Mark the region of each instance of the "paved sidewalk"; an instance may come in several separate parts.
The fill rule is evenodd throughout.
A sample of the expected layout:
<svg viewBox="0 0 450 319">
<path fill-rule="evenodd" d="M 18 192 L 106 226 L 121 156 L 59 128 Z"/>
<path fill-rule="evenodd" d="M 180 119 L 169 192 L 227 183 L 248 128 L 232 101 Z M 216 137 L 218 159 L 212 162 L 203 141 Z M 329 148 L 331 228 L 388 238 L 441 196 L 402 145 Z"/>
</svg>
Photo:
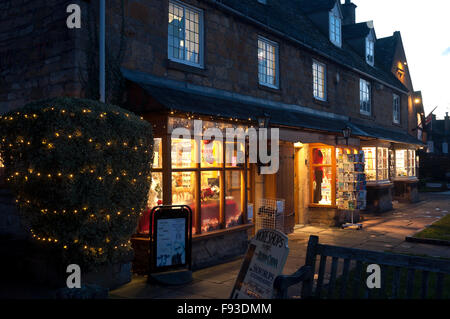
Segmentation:
<svg viewBox="0 0 450 319">
<path fill-rule="evenodd" d="M 289 236 L 289 243 L 290 253 L 284 270 L 285 274 L 293 273 L 304 264 L 307 244 L 310 235 L 318 235 L 321 243 L 371 250 L 432 256 L 433 257 L 450 258 L 450 248 L 447 247 L 405 242 L 405 237 L 416 233 L 423 228 L 449 213 L 450 209 L 450 194 L 440 194 L 422 194 L 423 201 L 416 204 L 408 204 L 394 203 L 394 210 L 380 215 L 365 215 L 362 230 L 344 230 L 337 228 L 328 228 L 312 226 L 296 226 L 294 233 Z M 228 298 L 241 264 L 241 258 L 232 262 L 194 272 L 194 279 L 192 283 L 186 286 L 170 287 L 163 287 L 147 284 L 145 276 L 135 276 L 132 282 L 116 290 L 110 292 L 110 298 L 179 298 L 183 299 L 220 298 Z"/>
</svg>

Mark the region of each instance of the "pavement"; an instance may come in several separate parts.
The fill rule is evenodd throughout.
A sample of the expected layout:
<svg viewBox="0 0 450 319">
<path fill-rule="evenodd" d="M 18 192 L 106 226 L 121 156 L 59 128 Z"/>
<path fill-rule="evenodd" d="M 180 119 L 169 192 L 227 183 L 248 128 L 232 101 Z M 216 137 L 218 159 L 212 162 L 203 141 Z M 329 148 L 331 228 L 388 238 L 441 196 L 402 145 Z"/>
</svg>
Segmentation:
<svg viewBox="0 0 450 319">
<path fill-rule="evenodd" d="M 289 244 L 290 252 L 283 273 L 288 274 L 293 273 L 304 264 L 308 239 L 312 235 L 318 235 L 320 243 L 375 251 L 401 253 L 442 258 L 448 258 L 450 263 L 450 247 L 406 242 L 405 238 L 412 235 L 446 215 L 450 212 L 450 192 L 445 193 L 431 193 L 421 194 L 422 201 L 415 204 L 409 204 L 394 202 L 394 210 L 379 215 L 369 214 L 364 215 L 363 230 L 346 230 L 335 228 L 297 225 L 293 233 L 289 235 Z M 193 272 L 193 280 L 190 284 L 182 286 L 163 287 L 155 284 L 148 284 L 146 276 L 134 276 L 130 283 L 110 292 L 110 298 L 132 298 L 193 299 L 224 299 L 229 298 L 234 282 L 239 271 L 242 259 L 239 258 L 231 262 Z M 342 264 L 338 268 L 338 274 L 341 272 Z"/>
</svg>

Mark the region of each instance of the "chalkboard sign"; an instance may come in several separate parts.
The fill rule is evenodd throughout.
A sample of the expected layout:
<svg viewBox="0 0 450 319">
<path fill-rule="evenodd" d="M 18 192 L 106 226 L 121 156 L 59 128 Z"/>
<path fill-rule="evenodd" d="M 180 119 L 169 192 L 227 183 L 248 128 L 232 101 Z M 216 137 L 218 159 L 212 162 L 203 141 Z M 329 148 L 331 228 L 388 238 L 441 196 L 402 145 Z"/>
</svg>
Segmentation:
<svg viewBox="0 0 450 319">
<path fill-rule="evenodd" d="M 191 269 L 192 215 L 191 209 L 187 206 L 158 206 L 153 208 L 150 214 L 150 273 L 152 274 L 170 271 L 180 269 Z"/>
<path fill-rule="evenodd" d="M 283 269 L 289 252 L 288 243 L 288 237 L 284 234 L 278 231 L 269 229 L 261 229 L 251 241 L 244 259 L 234 287 L 231 295 L 231 299 L 271 299 L 273 294 L 273 284 L 276 277 L 282 274 Z"/>
</svg>

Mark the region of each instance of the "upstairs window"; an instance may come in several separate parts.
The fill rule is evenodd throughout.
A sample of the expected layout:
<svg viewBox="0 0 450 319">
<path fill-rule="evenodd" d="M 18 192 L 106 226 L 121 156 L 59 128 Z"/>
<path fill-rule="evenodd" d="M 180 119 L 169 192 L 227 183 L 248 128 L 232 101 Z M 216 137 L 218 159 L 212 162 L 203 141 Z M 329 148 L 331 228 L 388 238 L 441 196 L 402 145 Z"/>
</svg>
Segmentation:
<svg viewBox="0 0 450 319">
<path fill-rule="evenodd" d="M 360 79 L 360 113 L 366 115 L 371 115 L 372 112 L 371 107 L 371 84 L 367 81 L 363 79 Z"/>
<path fill-rule="evenodd" d="M 393 122 L 397 124 L 401 123 L 400 122 L 400 98 L 398 95 L 394 94 L 393 97 Z"/>
<path fill-rule="evenodd" d="M 342 32 L 341 27 L 342 23 L 341 22 L 341 18 L 339 10 L 336 5 L 336 7 L 330 12 L 329 16 L 330 36 L 330 41 L 334 44 L 339 47 L 341 47 L 342 43 Z"/>
<path fill-rule="evenodd" d="M 370 37 L 366 38 L 366 61 L 369 65 L 374 66 L 374 42 Z"/>
<path fill-rule="evenodd" d="M 313 64 L 313 89 L 314 97 L 319 100 L 325 101 L 326 99 L 326 68 L 324 64 L 314 61 Z"/>
<path fill-rule="evenodd" d="M 176 2 L 171 1 L 169 4 L 168 29 L 168 59 L 194 66 L 202 67 L 203 62 L 203 38 L 203 14 L 201 10 Z"/>
<path fill-rule="evenodd" d="M 262 37 L 258 37 L 258 71 L 259 83 L 262 85 L 277 89 L 279 85 L 278 64 L 278 44 Z"/>
</svg>

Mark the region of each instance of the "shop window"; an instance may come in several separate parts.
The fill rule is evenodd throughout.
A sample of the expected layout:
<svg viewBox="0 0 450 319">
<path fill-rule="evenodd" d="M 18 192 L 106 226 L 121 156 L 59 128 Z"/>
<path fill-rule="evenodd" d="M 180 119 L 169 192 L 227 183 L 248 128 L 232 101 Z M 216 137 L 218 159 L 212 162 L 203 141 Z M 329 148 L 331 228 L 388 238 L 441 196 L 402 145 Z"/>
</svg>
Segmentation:
<svg viewBox="0 0 450 319">
<path fill-rule="evenodd" d="M 334 148 L 330 147 L 318 147 L 316 148 L 312 147 L 311 156 L 311 184 L 312 190 L 311 192 L 313 205 L 328 206 L 334 205 L 334 200 L 333 196 L 335 188 L 334 167 L 335 157 Z"/>
<path fill-rule="evenodd" d="M 389 181 L 389 152 L 388 148 L 380 147 L 364 147 L 363 149 L 365 156 L 365 168 L 366 180 L 372 182 Z"/>
<path fill-rule="evenodd" d="M 154 138 L 154 145 L 153 149 L 154 153 L 153 162 L 153 169 L 161 169 L 162 167 L 162 139 L 160 138 Z"/>
<path fill-rule="evenodd" d="M 416 157 L 415 150 L 396 150 L 395 155 L 396 161 L 395 159 L 396 167 L 396 177 L 412 177 L 416 176 Z"/>
<path fill-rule="evenodd" d="M 214 167 L 221 167 L 223 162 L 223 157 L 222 142 L 214 141 L 202 140 L 201 155 L 202 159 L 201 163 L 201 167 L 209 168 Z"/>
<path fill-rule="evenodd" d="M 191 168 L 196 167 L 196 163 L 195 140 L 187 139 L 172 139 L 172 150 L 171 154 L 172 162 L 172 168 Z"/>
<path fill-rule="evenodd" d="M 190 207 L 193 213 L 194 218 L 196 216 L 195 185 L 195 181 L 196 173 L 193 171 L 182 171 L 178 172 L 172 172 L 172 205 L 186 205 Z M 197 233 L 195 227 L 193 227 L 193 233 Z"/>
<path fill-rule="evenodd" d="M 225 184 L 226 190 L 226 194 L 225 201 L 226 199 L 225 219 L 226 227 L 228 228 L 242 224 L 241 190 L 241 183 L 242 185 L 241 176 L 241 171 L 227 171 L 225 177 L 226 175 Z"/>
<path fill-rule="evenodd" d="M 152 174 L 152 178 L 150 187 L 149 191 L 148 202 L 147 206 L 150 208 L 163 204 L 162 189 L 162 173 L 160 172 L 153 172 Z"/>
<path fill-rule="evenodd" d="M 205 172 L 201 172 L 201 229 L 202 233 L 216 230 L 220 229 L 220 210 L 221 194 L 220 171 L 207 171 Z"/>
<path fill-rule="evenodd" d="M 230 142 L 226 142 L 226 167 L 234 167 L 232 168 L 239 167 L 243 167 L 245 163 L 245 151 L 244 144 L 242 143 Z"/>
</svg>

